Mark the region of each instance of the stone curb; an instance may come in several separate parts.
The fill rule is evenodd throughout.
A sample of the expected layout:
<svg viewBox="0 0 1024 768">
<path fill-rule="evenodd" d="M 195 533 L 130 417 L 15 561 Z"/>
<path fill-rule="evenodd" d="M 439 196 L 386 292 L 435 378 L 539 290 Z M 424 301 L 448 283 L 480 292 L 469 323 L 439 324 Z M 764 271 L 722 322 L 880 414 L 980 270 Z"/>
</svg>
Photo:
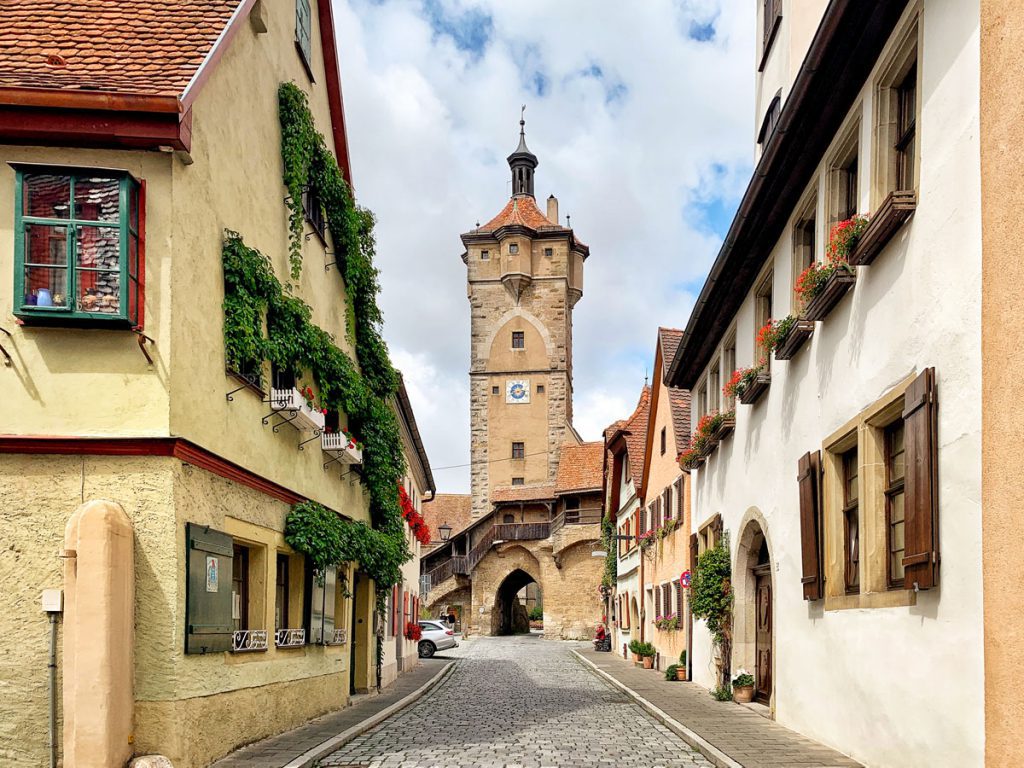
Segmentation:
<svg viewBox="0 0 1024 768">
<path fill-rule="evenodd" d="M 737 762 L 705 739 L 675 719 L 651 702 L 638 694 L 627 686 L 599 668 L 575 650 L 571 653 L 590 671 L 626 694 L 656 719 L 676 734 L 685 742 L 702 754 L 719 768 L 743 768 L 742 764 Z"/>
<path fill-rule="evenodd" d="M 453 670 L 458 662 L 452 660 L 432 678 L 413 692 L 372 716 L 312 748 L 285 764 L 282 768 L 310 768 L 314 762 L 330 754 L 348 742 L 376 726 L 391 716 L 413 703 L 445 680 Z"/>
</svg>

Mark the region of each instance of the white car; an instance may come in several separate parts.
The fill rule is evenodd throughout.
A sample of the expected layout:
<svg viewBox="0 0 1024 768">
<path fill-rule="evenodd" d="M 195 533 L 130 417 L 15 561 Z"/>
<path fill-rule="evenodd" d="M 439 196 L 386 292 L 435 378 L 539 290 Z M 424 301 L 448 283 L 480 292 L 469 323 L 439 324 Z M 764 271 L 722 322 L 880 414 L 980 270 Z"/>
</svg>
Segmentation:
<svg viewBox="0 0 1024 768">
<path fill-rule="evenodd" d="M 418 622 L 422 632 L 421 638 L 418 643 L 418 653 L 420 658 L 431 658 L 436 651 L 457 647 L 454 630 L 439 621 L 422 620 Z"/>
</svg>

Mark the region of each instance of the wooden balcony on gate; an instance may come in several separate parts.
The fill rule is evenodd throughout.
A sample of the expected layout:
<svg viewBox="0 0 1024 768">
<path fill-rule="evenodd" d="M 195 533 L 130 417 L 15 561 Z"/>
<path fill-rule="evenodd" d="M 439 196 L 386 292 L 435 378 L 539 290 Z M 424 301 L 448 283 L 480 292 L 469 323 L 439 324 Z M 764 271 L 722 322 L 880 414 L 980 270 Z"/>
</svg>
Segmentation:
<svg viewBox="0 0 1024 768">
<path fill-rule="evenodd" d="M 531 523 L 515 523 L 495 524 L 493 528 L 493 540 L 516 541 L 546 539 L 550 536 L 551 523 L 546 521 Z"/>
<path fill-rule="evenodd" d="M 590 507 L 573 510 L 565 510 L 565 524 L 572 525 L 601 524 L 603 511 L 601 507 Z"/>
</svg>

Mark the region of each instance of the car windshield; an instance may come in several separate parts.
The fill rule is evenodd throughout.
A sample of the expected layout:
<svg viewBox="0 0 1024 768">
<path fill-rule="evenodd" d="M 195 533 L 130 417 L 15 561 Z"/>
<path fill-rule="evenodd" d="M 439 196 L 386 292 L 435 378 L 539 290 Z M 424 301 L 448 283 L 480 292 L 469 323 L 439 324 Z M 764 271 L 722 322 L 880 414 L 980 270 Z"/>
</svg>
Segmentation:
<svg viewBox="0 0 1024 768">
<path fill-rule="evenodd" d="M 433 622 L 421 622 L 420 625 L 422 629 L 434 631 L 440 629 L 444 628 Z"/>
</svg>

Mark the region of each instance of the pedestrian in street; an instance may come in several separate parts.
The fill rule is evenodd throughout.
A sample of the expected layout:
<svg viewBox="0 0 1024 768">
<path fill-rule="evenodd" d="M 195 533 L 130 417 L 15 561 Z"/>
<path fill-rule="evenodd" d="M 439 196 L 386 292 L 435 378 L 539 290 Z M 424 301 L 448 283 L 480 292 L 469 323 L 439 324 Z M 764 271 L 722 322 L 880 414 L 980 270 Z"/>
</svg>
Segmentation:
<svg viewBox="0 0 1024 768">
<path fill-rule="evenodd" d="M 449 605 L 447 617 L 447 620 L 452 629 L 454 629 L 456 622 L 456 616 L 453 609 Z"/>
</svg>

